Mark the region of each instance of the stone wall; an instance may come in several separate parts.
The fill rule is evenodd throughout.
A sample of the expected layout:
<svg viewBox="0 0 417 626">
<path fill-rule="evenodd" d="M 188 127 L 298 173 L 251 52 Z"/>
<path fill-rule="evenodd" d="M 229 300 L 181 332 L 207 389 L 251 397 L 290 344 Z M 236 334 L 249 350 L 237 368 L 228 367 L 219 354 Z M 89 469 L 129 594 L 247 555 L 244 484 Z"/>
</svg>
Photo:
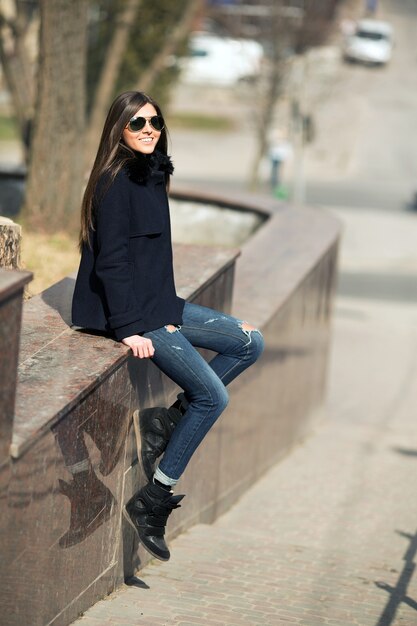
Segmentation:
<svg viewBox="0 0 417 626">
<path fill-rule="evenodd" d="M 0 216 L 0 267 L 12 269 L 18 269 L 20 266 L 20 254 L 21 232 L 21 227 L 8 218 Z"/>
<path fill-rule="evenodd" d="M 19 346 L 23 293 L 24 287 L 31 279 L 32 275 L 28 272 L 19 272 L 0 269 L 0 467 L 9 461 L 10 447 L 13 431 L 13 423 L 16 389 Z"/>
<path fill-rule="evenodd" d="M 26 303 L 24 309 L 14 425 L 9 457 L 0 468 L 0 519 L 1 553 L 0 590 L 5 626 L 54 624 L 65 626 L 86 608 L 111 591 L 147 562 L 149 555 L 138 545 L 129 525 L 122 521 L 121 506 L 144 479 L 131 423 L 133 409 L 171 404 L 178 390 L 152 363 L 131 359 L 125 346 L 106 337 L 72 330 L 68 325 L 74 277 L 69 277 Z M 323 213 L 283 206 L 265 199 L 197 197 L 177 190 L 177 198 L 213 202 L 239 210 L 256 209 L 268 218 L 242 249 L 235 271 L 237 250 L 180 246 L 175 249 L 177 283 L 180 295 L 195 302 L 234 313 L 259 327 L 266 337 L 266 351 L 258 363 L 230 385 L 231 404 L 199 448 L 177 490 L 187 494 L 183 507 L 169 520 L 168 537 L 176 535 L 198 521 L 210 522 L 229 507 L 238 496 L 310 429 L 317 418 L 324 396 L 337 251 L 338 224 Z M 79 463 L 91 469 L 77 484 L 66 467 Z"/>
</svg>

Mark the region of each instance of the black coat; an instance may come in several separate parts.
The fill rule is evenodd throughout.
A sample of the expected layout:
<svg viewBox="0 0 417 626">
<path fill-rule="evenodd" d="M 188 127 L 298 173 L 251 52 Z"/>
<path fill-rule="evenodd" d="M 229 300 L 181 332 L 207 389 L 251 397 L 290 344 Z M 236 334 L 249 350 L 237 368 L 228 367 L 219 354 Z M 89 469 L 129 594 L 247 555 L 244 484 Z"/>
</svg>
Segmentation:
<svg viewBox="0 0 417 626">
<path fill-rule="evenodd" d="M 91 247 L 84 245 L 74 292 L 72 307 L 72 323 L 77 326 L 112 333 L 120 340 L 126 337 L 156 329 L 168 324 L 181 324 L 184 301 L 176 295 L 173 272 L 171 233 L 168 201 L 165 182 L 165 172 L 171 173 L 173 169 L 169 158 L 158 152 L 149 157 L 140 154 L 121 170 L 103 195 L 103 191 L 108 185 L 105 176 L 100 180 L 95 194 L 95 229 L 91 234 Z"/>
</svg>

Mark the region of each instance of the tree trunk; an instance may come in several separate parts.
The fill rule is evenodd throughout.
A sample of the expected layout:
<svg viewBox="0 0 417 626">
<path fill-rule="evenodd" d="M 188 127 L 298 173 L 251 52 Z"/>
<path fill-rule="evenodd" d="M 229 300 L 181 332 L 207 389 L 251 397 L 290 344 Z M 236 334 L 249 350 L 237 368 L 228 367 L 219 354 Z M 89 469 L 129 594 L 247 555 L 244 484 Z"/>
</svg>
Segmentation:
<svg viewBox="0 0 417 626">
<path fill-rule="evenodd" d="M 250 171 L 249 182 L 249 186 L 251 190 L 255 190 L 259 184 L 259 172 L 260 164 L 268 148 L 268 140 L 274 117 L 275 108 L 279 97 L 284 70 L 283 52 L 285 40 L 288 36 L 290 29 L 287 22 L 280 11 L 282 8 L 282 0 L 278 2 L 276 2 L 271 8 L 270 34 L 269 41 L 271 50 L 270 65 L 268 75 L 266 79 L 266 92 L 263 98 L 260 99 L 258 105 L 260 109 L 259 122 L 257 130 L 257 147 Z"/>
<path fill-rule="evenodd" d="M 267 151 L 269 134 L 273 123 L 275 107 L 279 96 L 282 79 L 282 64 L 277 61 L 272 66 L 270 75 L 268 79 L 267 92 L 262 107 L 260 122 L 258 127 L 257 146 L 250 173 L 249 185 L 251 190 L 256 190 L 259 184 L 259 169 L 262 160 Z"/>
<path fill-rule="evenodd" d="M 86 170 L 90 169 L 97 149 L 99 139 L 104 123 L 113 93 L 115 82 L 128 44 L 129 36 L 142 0 L 127 0 L 125 8 L 115 26 L 114 34 L 106 52 L 106 56 L 98 85 L 95 93 L 93 106 L 89 121 L 85 147 L 86 161 Z"/>
<path fill-rule="evenodd" d="M 137 88 L 141 91 L 146 91 L 151 88 L 161 71 L 165 68 L 166 60 L 170 55 L 174 54 L 178 46 L 181 42 L 188 34 L 196 17 L 204 5 L 204 0 L 191 0 L 184 12 L 182 17 L 176 26 L 169 35 L 167 35 L 165 43 L 158 54 L 154 58 L 150 65 L 141 76 Z"/>
<path fill-rule="evenodd" d="M 41 0 L 41 20 L 40 53 L 38 79 L 38 97 L 23 215 L 26 222 L 33 228 L 52 231 L 64 228 L 74 221 L 74 214 L 78 217 L 83 185 L 83 167 L 84 163 L 83 140 L 85 129 L 85 85 L 87 26 L 87 0 L 53 0 Z"/>
</svg>

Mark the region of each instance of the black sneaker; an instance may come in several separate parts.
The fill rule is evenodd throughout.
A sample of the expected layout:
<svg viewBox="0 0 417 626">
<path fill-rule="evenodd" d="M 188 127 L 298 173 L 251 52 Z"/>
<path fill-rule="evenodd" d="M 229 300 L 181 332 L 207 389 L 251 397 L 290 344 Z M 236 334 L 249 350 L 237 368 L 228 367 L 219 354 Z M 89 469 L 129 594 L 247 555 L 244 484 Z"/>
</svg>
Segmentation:
<svg viewBox="0 0 417 626">
<path fill-rule="evenodd" d="M 169 491 L 152 482 L 150 482 L 131 497 L 123 509 L 124 516 L 137 532 L 140 540 L 143 545 L 154 557 L 164 561 L 170 560 L 170 553 L 164 538 L 166 522 L 173 509 L 180 508 L 179 502 L 184 498 L 184 494 L 175 496 Z"/>
</svg>

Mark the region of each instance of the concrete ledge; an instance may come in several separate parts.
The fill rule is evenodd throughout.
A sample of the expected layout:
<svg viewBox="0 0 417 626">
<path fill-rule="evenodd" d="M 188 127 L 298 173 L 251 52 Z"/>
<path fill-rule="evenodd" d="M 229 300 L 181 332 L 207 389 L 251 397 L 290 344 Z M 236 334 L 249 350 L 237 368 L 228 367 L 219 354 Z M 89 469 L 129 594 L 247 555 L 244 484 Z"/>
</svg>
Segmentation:
<svg viewBox="0 0 417 626">
<path fill-rule="evenodd" d="M 197 193 L 174 188 L 173 193 L 175 198 L 215 204 L 238 210 L 257 211 L 266 219 L 242 248 L 236 267 L 232 314 L 261 328 L 267 344 L 262 360 L 230 385 L 231 401 L 226 413 L 204 441 L 203 459 L 195 457 L 181 482 L 182 491 L 193 494 L 194 514 L 180 530 L 200 520 L 210 522 L 232 505 L 245 489 L 288 452 L 294 444 L 310 431 L 320 416 L 326 388 L 327 365 L 330 340 L 332 304 L 336 283 L 338 246 L 340 223 L 324 211 L 288 205 L 264 196 L 233 194 L 224 199 L 204 191 Z M 205 499 L 192 477 L 206 475 L 206 483 L 216 485 L 216 497 Z"/>
<path fill-rule="evenodd" d="M 339 221 L 326 211 L 307 207 L 300 207 L 280 202 L 268 196 L 252 194 L 234 194 L 227 197 L 220 197 L 207 190 L 193 191 L 186 189 L 174 188 L 171 195 L 176 199 L 194 201 L 221 206 L 240 211 L 255 212 L 263 217 L 263 223 L 242 248 L 237 264 L 232 310 L 234 314 L 246 316 L 252 323 L 261 327 L 267 322 L 268 316 L 274 313 L 280 308 L 317 264 L 318 260 L 331 248 L 337 248 L 341 226 Z"/>
</svg>

